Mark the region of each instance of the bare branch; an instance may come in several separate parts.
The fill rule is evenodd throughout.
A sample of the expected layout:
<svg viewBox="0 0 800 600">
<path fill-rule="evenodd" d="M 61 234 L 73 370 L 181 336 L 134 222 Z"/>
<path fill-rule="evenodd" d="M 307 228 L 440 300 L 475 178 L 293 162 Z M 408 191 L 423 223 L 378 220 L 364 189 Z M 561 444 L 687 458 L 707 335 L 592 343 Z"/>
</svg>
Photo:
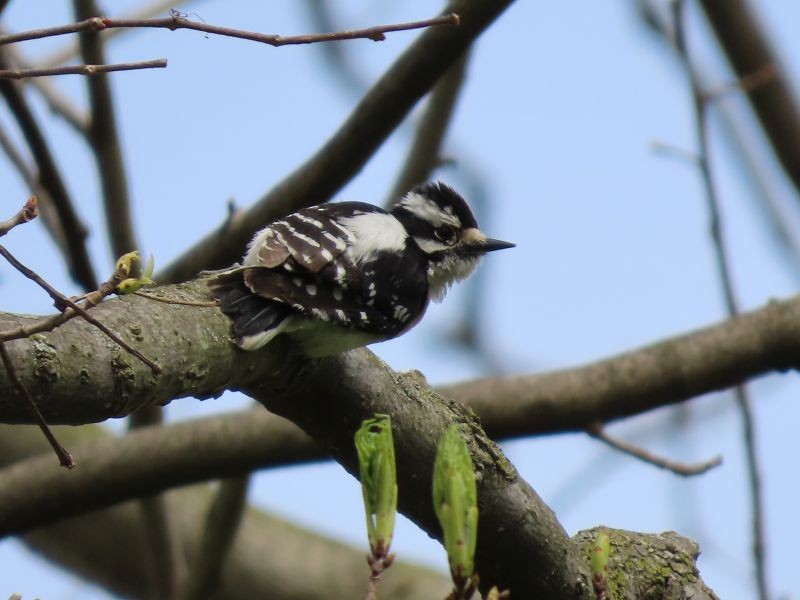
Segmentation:
<svg viewBox="0 0 800 600">
<path fill-rule="evenodd" d="M 702 463 L 690 464 L 679 463 L 656 455 L 640 447 L 612 436 L 607 433 L 601 422 L 587 428 L 587 433 L 592 437 L 604 443 L 613 448 L 649 464 L 672 472 L 677 475 L 686 477 L 700 475 L 722 464 L 722 458 L 718 456 Z"/>
<path fill-rule="evenodd" d="M 31 408 L 38 426 L 42 432 L 58 458 L 61 466 L 71 469 L 75 466 L 75 462 L 69 452 L 56 439 L 42 415 L 34 398 L 31 396 L 23 382 L 19 379 L 13 364 L 3 342 L 0 342 L 0 357 L 9 378 L 17 388 L 22 396 L 26 398 Z"/>
<path fill-rule="evenodd" d="M 146 4 L 134 6 L 131 11 L 119 16 L 128 19 L 148 19 L 162 14 L 187 2 L 187 0 L 154 0 Z M 78 42 L 72 39 L 62 48 L 47 55 L 39 61 L 39 66 L 46 67 L 53 67 L 65 64 L 80 53 L 80 47 Z M 130 33 L 132 29 L 112 29 L 104 31 L 102 35 L 106 44 L 112 39 L 126 33 Z"/>
<path fill-rule="evenodd" d="M 0 221 L 0 237 L 4 236 L 12 229 L 17 226 L 28 222 L 36 218 L 39 214 L 37 199 L 32 196 L 27 200 L 23 206 L 11 219 L 4 221 Z"/>
<path fill-rule="evenodd" d="M 263 43 L 275 47 L 357 39 L 384 40 L 387 33 L 447 25 L 460 25 L 459 15 L 453 13 L 429 19 L 404 23 L 377 26 L 361 29 L 327 33 L 286 36 L 254 32 L 213 25 L 202 22 L 189 20 L 181 12 L 173 11 L 170 17 L 155 19 L 119 19 L 103 17 L 92 17 L 79 22 L 53 27 L 27 31 L 14 34 L 0 35 L 0 45 L 81 32 L 95 32 L 117 28 L 159 28 L 173 30 L 186 29 Z"/>
<path fill-rule="evenodd" d="M 72 66 L 38 69 L 32 68 L 30 69 L 0 70 L 0 79 L 21 79 L 35 77 L 76 74 L 77 75 L 92 76 L 104 73 L 112 72 L 159 68 L 166 68 L 167 64 L 167 59 L 156 59 L 154 60 L 124 63 L 108 64 L 100 64 L 92 65 L 88 64 Z"/>
</svg>

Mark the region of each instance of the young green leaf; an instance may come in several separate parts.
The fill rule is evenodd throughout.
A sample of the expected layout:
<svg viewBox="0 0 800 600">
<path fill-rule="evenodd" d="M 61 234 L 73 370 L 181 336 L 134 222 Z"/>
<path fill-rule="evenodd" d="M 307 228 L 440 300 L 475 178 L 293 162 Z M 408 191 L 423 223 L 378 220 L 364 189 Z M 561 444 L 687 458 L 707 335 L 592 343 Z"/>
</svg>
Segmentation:
<svg viewBox="0 0 800 600">
<path fill-rule="evenodd" d="M 375 418 L 365 420 L 354 437 L 358 456 L 370 547 L 374 556 L 386 557 L 392 540 L 396 514 L 397 494 L 395 459 L 390 417 L 386 415 L 376 415 Z"/>
<path fill-rule="evenodd" d="M 474 472 L 469 450 L 456 425 L 451 425 L 444 433 L 438 447 L 434 470 L 433 490 L 435 511 L 444 533 L 444 544 L 448 554 L 451 574 L 457 586 L 463 586 L 473 573 L 477 533 L 478 510 L 477 505 L 477 491 Z"/>
</svg>

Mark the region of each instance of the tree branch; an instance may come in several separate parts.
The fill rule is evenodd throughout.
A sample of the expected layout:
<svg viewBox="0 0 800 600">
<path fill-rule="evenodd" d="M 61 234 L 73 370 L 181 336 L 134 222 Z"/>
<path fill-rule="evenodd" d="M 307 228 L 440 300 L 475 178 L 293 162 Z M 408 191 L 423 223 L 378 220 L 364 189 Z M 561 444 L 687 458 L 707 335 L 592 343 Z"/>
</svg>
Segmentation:
<svg viewBox="0 0 800 600">
<path fill-rule="evenodd" d="M 800 296 L 777 302 L 732 319 L 585 366 L 540 374 L 488 378 L 441 388 L 442 393 L 473 406 L 494 438 L 505 438 L 566 431 L 583 431 L 593 423 L 612 421 L 730 387 L 751 378 L 800 366 Z M 93 314 L 157 360 L 164 373 L 155 377 L 147 367 L 109 346 L 104 336 L 82 321 L 73 320 L 53 332 L 6 344 L 29 390 L 39 401 L 41 409 L 49 423 L 83 424 L 123 416 L 145 405 L 162 404 L 185 396 L 210 397 L 227 388 L 239 389 L 262 379 L 265 372 L 278 376 L 287 350 L 280 338 L 260 352 L 242 352 L 229 342 L 230 322 L 217 308 L 160 302 L 133 295 L 111 299 L 92 309 Z M 31 423 L 27 408 L 7 379 L 0 377 L 0 423 Z M 205 277 L 186 284 L 157 288 L 160 294 L 186 303 L 207 300 Z M 0 312 L 0 330 L 24 326 L 39 319 Z"/>
<path fill-rule="evenodd" d="M 402 491 L 397 508 L 431 536 L 441 540 L 441 531 L 431 502 L 433 466 L 439 439 L 449 425 L 457 423 L 470 446 L 474 468 L 480 475 L 477 482 L 480 514 L 475 562 L 484 593 L 492 586 L 511 590 L 517 597 L 547 599 L 590 599 L 591 593 L 588 564 L 581 560 L 555 516 L 517 472 L 500 450 L 485 434 L 474 414 L 459 403 L 445 400 L 429 389 L 419 373 L 400 374 L 393 371 L 369 352 L 357 351 L 306 363 L 301 371 L 279 381 L 264 379 L 241 389 L 275 413 L 290 419 L 328 449 L 334 459 L 356 477 L 359 471 L 352 437 L 363 420 L 378 414 L 391 414 L 397 466 L 397 485 Z"/>
<path fill-rule="evenodd" d="M 5 235 L 12 229 L 17 226 L 28 222 L 36 218 L 39 214 L 38 203 L 36 197 L 30 197 L 19 211 L 10 219 L 4 221 L 0 221 L 0 237 Z"/>
<path fill-rule="evenodd" d="M 166 68 L 167 64 L 166 59 L 154 59 L 156 60 L 111 64 L 87 64 L 63 67 L 19 69 L 6 69 L 0 70 L 0 79 L 17 79 L 74 74 L 88 76 L 93 76 L 110 72 L 114 72 L 158 68 Z"/>
<path fill-rule="evenodd" d="M 275 600 L 351 600 L 363 593 L 363 576 L 367 571 L 363 548 L 355 549 L 316 534 L 249 506 L 222 575 L 221 587 L 214 600 L 237 600 L 254 597 Z M 147 563 L 143 558 L 149 550 L 144 541 L 139 503 L 130 502 L 79 517 L 64 519 L 51 526 L 38 528 L 21 538 L 27 545 L 51 560 L 123 597 L 150 598 Z M 417 600 L 421 598 L 444 598 L 450 583 L 440 574 L 398 561 L 382 581 L 382 598 L 389 600 Z M 207 485 L 173 491 L 174 501 L 181 509 L 175 513 L 180 545 L 191 561 L 196 560 L 201 538 L 202 524 L 212 497 Z M 0 466 L 47 451 L 46 444 L 31 426 L 0 426 Z M 83 448 L 90 441 L 112 440 L 111 434 L 96 426 L 56 428 L 56 433 L 67 445 Z M 263 441 L 248 435 L 248 442 L 243 444 L 236 439 L 236 429 L 227 429 L 235 454 Z M 159 464 L 159 456 L 145 452 L 150 467 Z M 98 456 L 93 456 L 71 473 L 77 475 Z M 236 425 L 248 428 L 246 419 Z M 262 408 L 258 414 L 269 417 Z M 260 418 L 250 411 L 250 418 Z"/>
<path fill-rule="evenodd" d="M 163 426 L 137 428 L 121 438 L 106 436 L 76 444 L 72 450 L 82 466 L 67 477 L 60 477 L 60 470 L 49 468 L 50 455 L 35 456 L 0 469 L 0 479 L 4 484 L 0 489 L 0 535 L 5 536 L 22 532 L 88 511 L 108 507 L 120 501 L 149 496 L 178 486 L 220 478 L 241 476 L 255 469 L 327 459 L 326 455 L 319 445 L 286 420 L 268 413 L 261 409 Z"/>
<path fill-rule="evenodd" d="M 452 13 L 429 19 L 397 24 L 375 26 L 362 29 L 337 32 L 286 36 L 247 31 L 214 25 L 187 19 L 184 14 L 173 10 L 170 17 L 153 19 L 130 19 L 95 16 L 75 23 L 5 35 L 0 35 L 0 45 L 81 32 L 97 32 L 109 29 L 122 28 L 158 28 L 171 30 L 186 29 L 263 43 L 275 47 L 357 39 L 368 39 L 374 41 L 384 41 L 386 33 L 402 31 L 446 25 L 459 25 L 459 15 Z"/>
<path fill-rule="evenodd" d="M 785 70 L 778 67 L 781 62 L 771 46 L 757 16 L 750 8 L 746 0 L 701 0 L 701 5 L 734 71 L 740 79 L 748 77 L 770 65 L 779 70 L 778 76 L 746 93 L 753 109 L 785 172 L 800 193 L 800 109 L 787 78 Z"/>
</svg>

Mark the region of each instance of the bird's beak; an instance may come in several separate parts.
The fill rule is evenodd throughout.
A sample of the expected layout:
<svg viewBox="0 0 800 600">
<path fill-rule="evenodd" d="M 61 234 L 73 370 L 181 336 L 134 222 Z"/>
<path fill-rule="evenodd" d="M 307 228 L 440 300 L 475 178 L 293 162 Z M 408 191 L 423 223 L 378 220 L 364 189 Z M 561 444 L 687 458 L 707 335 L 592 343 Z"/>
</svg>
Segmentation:
<svg viewBox="0 0 800 600">
<path fill-rule="evenodd" d="M 488 238 L 479 230 L 475 228 L 471 228 L 464 231 L 462 235 L 462 249 L 468 253 L 473 254 L 483 254 L 489 252 L 515 247 L 517 244 L 501 240 Z"/>
<path fill-rule="evenodd" d="M 487 238 L 485 242 L 482 246 L 483 252 L 488 252 L 510 248 L 516 247 L 516 244 L 511 242 L 495 239 Z"/>
</svg>

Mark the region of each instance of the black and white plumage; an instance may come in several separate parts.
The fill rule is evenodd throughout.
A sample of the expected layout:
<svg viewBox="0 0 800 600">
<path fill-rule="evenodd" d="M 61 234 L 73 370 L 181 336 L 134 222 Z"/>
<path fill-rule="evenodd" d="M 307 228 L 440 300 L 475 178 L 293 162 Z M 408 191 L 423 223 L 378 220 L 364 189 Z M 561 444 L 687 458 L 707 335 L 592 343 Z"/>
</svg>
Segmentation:
<svg viewBox="0 0 800 600">
<path fill-rule="evenodd" d="M 418 186 L 393 204 L 388 212 L 378 207 L 360 202 L 333 203 L 299 210 L 257 232 L 241 264 L 217 275 L 209 282 L 212 297 L 220 300 L 222 310 L 232 319 L 235 341 L 244 350 L 255 350 L 267 344 L 278 334 L 285 333 L 309 356 L 324 356 L 395 337 L 413 327 L 422 317 L 430 300 L 440 301 L 451 284 L 468 276 L 484 253 L 515 245 L 485 237 L 463 198 L 453 189 L 439 182 Z"/>
</svg>

